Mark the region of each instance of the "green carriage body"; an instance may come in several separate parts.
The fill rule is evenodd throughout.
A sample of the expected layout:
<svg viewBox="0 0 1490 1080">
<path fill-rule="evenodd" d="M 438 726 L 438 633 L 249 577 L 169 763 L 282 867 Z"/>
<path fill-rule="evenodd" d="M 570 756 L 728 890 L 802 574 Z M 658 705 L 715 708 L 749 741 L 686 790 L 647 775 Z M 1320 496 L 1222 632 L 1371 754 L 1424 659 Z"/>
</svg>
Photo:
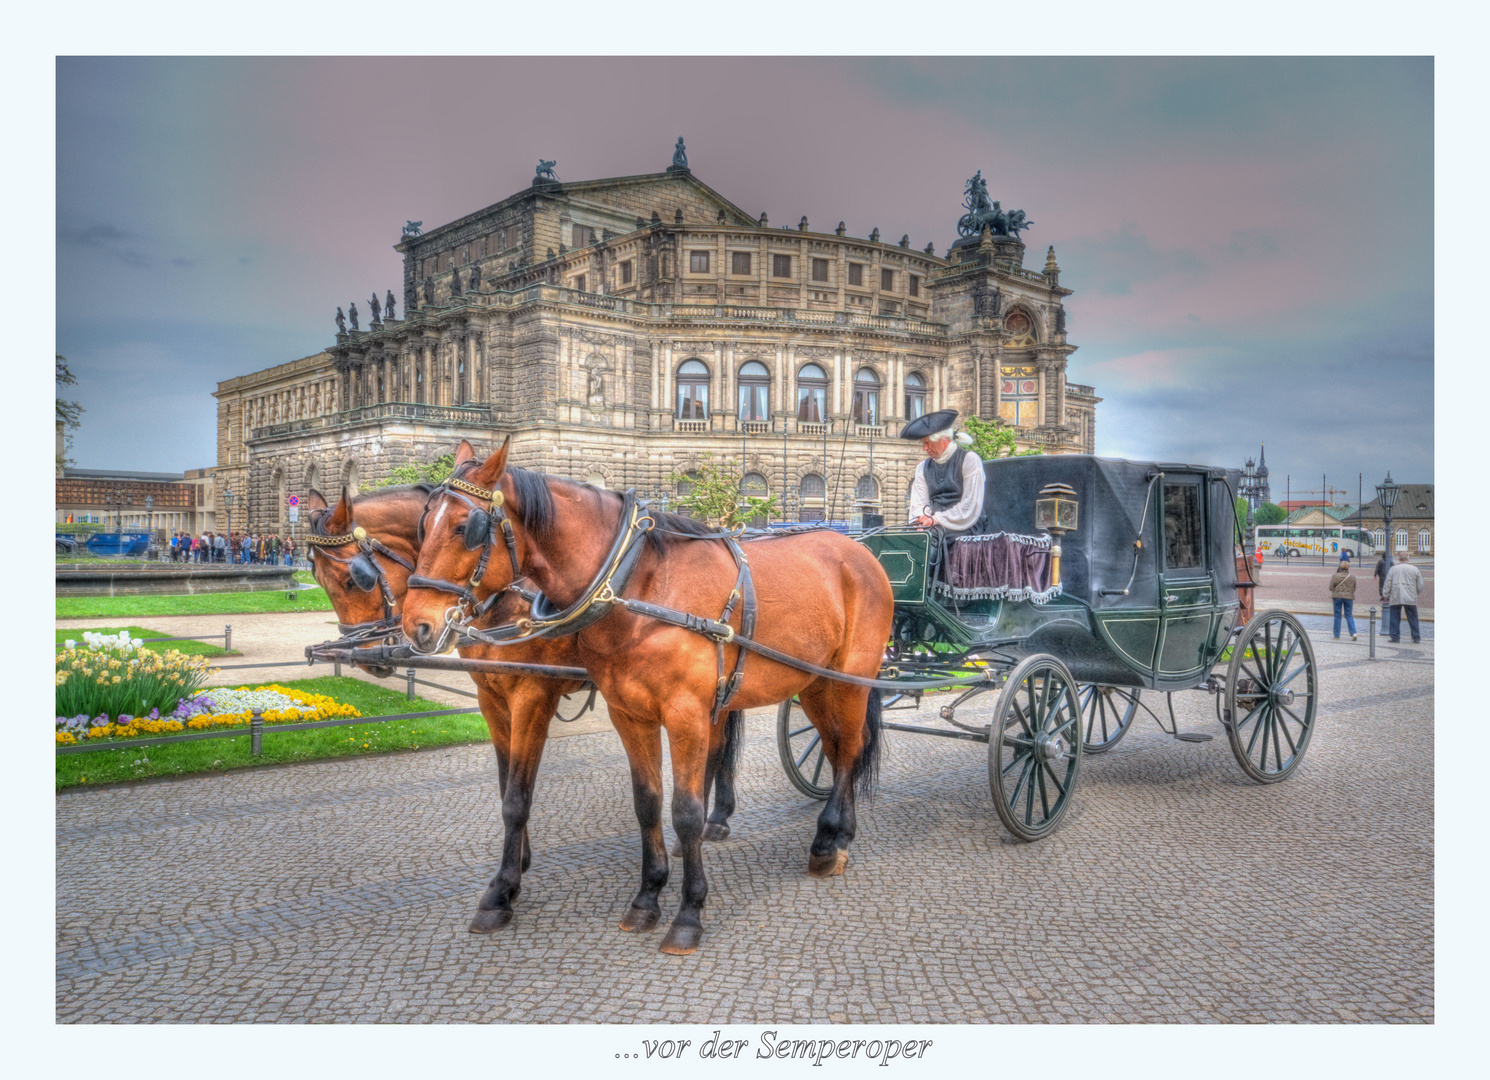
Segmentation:
<svg viewBox="0 0 1490 1080">
<path fill-rule="evenodd" d="M 973 600 L 957 603 L 937 591 L 927 531 L 894 528 L 861 538 L 886 570 L 896 601 L 896 638 L 963 652 L 986 650 L 1012 660 L 1039 653 L 1061 657 L 1079 682 L 1169 690 L 1192 687 L 1205 682 L 1230 639 L 1240 603 L 1234 554 L 1234 477 L 1225 470 L 1185 464 L 1149 463 L 1073 455 L 1001 459 L 985 463 L 985 510 L 976 532 L 1033 534 L 1035 502 L 1043 488 L 1057 482 L 1076 492 L 1078 526 L 1059 537 L 1061 594 L 1041 604 L 1030 600 Z"/>
</svg>

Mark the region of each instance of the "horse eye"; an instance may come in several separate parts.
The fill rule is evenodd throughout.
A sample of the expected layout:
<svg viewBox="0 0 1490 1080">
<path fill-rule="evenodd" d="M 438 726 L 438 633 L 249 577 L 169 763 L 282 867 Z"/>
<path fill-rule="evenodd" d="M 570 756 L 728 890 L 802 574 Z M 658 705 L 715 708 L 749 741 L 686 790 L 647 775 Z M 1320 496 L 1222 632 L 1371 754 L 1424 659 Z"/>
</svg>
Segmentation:
<svg viewBox="0 0 1490 1080">
<path fill-rule="evenodd" d="M 453 531 L 455 535 L 464 535 L 466 526 L 464 523 L 456 526 Z"/>
</svg>

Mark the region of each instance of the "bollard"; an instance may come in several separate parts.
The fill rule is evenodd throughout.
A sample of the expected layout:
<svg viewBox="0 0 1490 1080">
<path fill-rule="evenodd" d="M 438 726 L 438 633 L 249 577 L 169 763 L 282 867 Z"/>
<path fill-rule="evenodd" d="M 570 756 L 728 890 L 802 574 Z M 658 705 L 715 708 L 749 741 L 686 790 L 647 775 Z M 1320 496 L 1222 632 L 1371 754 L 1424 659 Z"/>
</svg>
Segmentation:
<svg viewBox="0 0 1490 1080">
<path fill-rule="evenodd" d="M 1376 659 L 1376 609 L 1373 605 L 1369 610 L 1368 623 L 1369 659 Z"/>
<path fill-rule="evenodd" d="M 258 758 L 261 754 L 263 726 L 262 710 L 255 708 L 252 712 L 250 724 L 251 744 L 251 755 Z"/>
<path fill-rule="evenodd" d="M 340 659 L 333 661 L 333 672 L 334 676 L 338 677 L 342 676 Z"/>
<path fill-rule="evenodd" d="M 407 698 L 412 701 L 415 697 L 415 680 L 416 674 L 415 669 L 409 668 L 407 671 Z"/>
<path fill-rule="evenodd" d="M 225 624 L 224 643 L 224 647 L 225 651 L 231 652 L 232 648 L 231 639 L 231 624 Z"/>
</svg>

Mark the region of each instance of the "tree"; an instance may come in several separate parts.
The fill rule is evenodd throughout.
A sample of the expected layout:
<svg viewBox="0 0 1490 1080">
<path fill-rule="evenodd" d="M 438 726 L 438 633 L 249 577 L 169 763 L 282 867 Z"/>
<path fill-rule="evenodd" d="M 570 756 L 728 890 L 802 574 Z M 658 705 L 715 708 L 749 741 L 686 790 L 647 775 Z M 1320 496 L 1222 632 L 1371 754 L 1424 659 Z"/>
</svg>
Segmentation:
<svg viewBox="0 0 1490 1080">
<path fill-rule="evenodd" d="M 59 474 L 63 467 L 73 464 L 72 459 L 64 456 L 72 450 L 73 438 L 70 432 L 80 427 L 80 417 L 85 408 L 75 401 L 65 401 L 58 396 L 56 400 L 56 421 L 66 431 L 63 454 L 57 456 L 57 467 Z M 55 354 L 56 366 L 56 383 L 58 387 L 76 384 L 76 377 L 71 373 L 66 360 L 61 354 Z"/>
<path fill-rule="evenodd" d="M 1025 451 L 1017 449 L 1015 429 L 996 421 L 986 421 L 974 416 L 968 416 L 964 423 L 964 429 L 975 439 L 970 448 L 984 461 L 992 460 L 1000 457 L 1041 455 L 1043 451 L 1039 446 Z"/>
<path fill-rule="evenodd" d="M 1281 507 L 1268 501 L 1259 505 L 1254 513 L 1254 522 L 1259 525 L 1269 525 L 1283 523 L 1286 519 L 1289 513 Z"/>
<path fill-rule="evenodd" d="M 412 461 L 393 469 L 381 479 L 367 482 L 362 485 L 364 490 L 371 491 L 398 485 L 414 485 L 422 483 L 438 485 L 448 479 L 454 470 L 455 460 L 453 453 L 448 453 L 428 462 Z"/>
<path fill-rule="evenodd" d="M 721 527 L 732 528 L 743 525 L 757 517 L 769 517 L 778 511 L 777 496 L 769 495 L 763 497 L 744 495 L 740 490 L 742 476 L 730 458 L 716 465 L 711 453 L 705 452 L 698 468 L 692 475 L 674 474 L 669 478 L 674 485 L 687 484 L 687 491 L 678 497 L 677 504 L 680 509 L 694 517 Z"/>
</svg>

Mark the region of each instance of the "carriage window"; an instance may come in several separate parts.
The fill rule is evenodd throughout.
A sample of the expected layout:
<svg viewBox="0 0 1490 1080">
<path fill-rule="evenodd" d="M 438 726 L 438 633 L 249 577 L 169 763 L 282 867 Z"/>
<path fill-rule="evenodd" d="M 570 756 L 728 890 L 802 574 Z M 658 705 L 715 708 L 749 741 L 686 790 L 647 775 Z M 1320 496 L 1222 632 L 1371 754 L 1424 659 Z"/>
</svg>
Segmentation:
<svg viewBox="0 0 1490 1080">
<path fill-rule="evenodd" d="M 1164 533 L 1166 569 L 1200 568 L 1202 564 L 1202 535 L 1200 487 L 1195 484 L 1164 484 L 1164 502 L 1165 524 Z"/>
</svg>

